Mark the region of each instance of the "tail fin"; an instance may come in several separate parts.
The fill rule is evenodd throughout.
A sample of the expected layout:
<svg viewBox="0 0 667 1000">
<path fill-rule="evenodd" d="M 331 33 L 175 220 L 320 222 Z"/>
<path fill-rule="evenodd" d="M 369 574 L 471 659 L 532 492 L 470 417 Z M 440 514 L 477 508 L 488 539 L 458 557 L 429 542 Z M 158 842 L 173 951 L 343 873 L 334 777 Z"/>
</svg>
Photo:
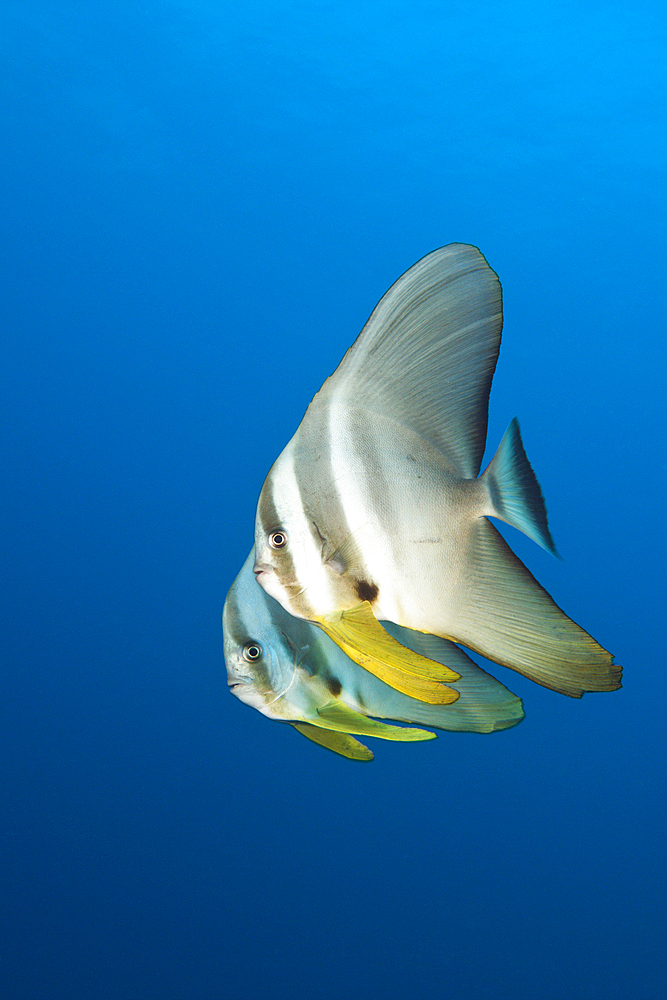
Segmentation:
<svg viewBox="0 0 667 1000">
<path fill-rule="evenodd" d="M 523 446 L 518 422 L 515 417 L 510 424 L 492 460 L 480 478 L 486 482 L 493 507 L 490 513 L 521 531 L 542 547 L 554 555 L 558 554 L 549 529 L 546 508 L 541 489 Z"/>
</svg>

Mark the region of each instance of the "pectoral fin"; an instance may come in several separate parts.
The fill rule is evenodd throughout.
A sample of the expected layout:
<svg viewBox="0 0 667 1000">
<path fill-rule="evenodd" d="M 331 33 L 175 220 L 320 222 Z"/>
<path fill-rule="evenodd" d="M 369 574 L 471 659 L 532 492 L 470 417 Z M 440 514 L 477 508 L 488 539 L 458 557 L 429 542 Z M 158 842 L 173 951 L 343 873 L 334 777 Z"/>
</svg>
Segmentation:
<svg viewBox="0 0 667 1000">
<path fill-rule="evenodd" d="M 360 541 L 370 525 L 366 524 L 357 529 L 344 540 L 326 561 L 326 564 L 335 572 L 339 575 L 343 574 L 353 565 L 358 565 L 363 563 L 363 558 L 360 549 Z"/>
<path fill-rule="evenodd" d="M 354 661 L 396 690 L 418 700 L 431 704 L 450 704 L 458 699 L 460 693 L 444 685 L 443 681 L 456 681 L 461 678 L 458 673 L 403 646 L 385 631 L 376 619 L 368 602 L 364 602 L 339 614 L 313 619 L 334 642 Z"/>
<path fill-rule="evenodd" d="M 352 736 L 342 732 L 324 729 L 304 723 L 292 723 L 295 729 L 308 739 L 334 752 L 350 759 L 368 761 L 375 759 L 372 751 Z"/>
<path fill-rule="evenodd" d="M 309 723 L 327 730 L 332 730 L 342 733 L 371 736 L 394 741 L 406 742 L 428 740 L 437 738 L 436 734 L 423 729 L 400 727 L 386 724 L 367 717 L 355 711 L 341 701 L 335 700 L 317 711 L 317 718 L 311 718 Z"/>
</svg>

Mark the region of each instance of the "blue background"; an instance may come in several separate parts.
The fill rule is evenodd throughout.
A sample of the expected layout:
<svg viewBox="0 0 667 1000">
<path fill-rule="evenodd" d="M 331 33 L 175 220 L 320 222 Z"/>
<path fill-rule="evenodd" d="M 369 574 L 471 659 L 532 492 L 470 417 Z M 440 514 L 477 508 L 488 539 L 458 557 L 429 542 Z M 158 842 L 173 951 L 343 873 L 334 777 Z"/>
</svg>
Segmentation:
<svg viewBox="0 0 667 1000">
<path fill-rule="evenodd" d="M 621 998 L 662 995 L 665 989 L 664 495 L 666 55 L 663 3 L 376 0 L 110 3 L 4 0 L 0 9 L 2 250 L 2 601 L 0 976 L 3 998 L 156 998 L 405 996 Z M 337 758 L 228 696 L 218 621 L 225 593 L 251 546 L 255 501 L 267 470 L 386 288 L 421 255 L 452 240 L 478 244 L 504 283 L 506 331 L 491 399 L 488 456 L 515 414 L 547 500 L 561 563 L 511 531 L 512 545 L 563 607 L 614 652 L 626 671 L 623 691 L 568 700 L 498 667 L 496 675 L 524 699 L 527 718 L 518 728 L 491 736 L 441 734 L 438 742 L 406 746 L 375 742 L 376 761 L 366 766 Z"/>
</svg>

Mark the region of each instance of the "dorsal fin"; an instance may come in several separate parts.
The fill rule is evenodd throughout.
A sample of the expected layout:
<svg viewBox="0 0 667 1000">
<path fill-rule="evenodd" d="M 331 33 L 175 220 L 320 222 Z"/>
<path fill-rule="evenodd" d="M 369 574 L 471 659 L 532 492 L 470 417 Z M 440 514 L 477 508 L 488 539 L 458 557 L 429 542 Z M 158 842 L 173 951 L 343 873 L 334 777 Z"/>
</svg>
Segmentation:
<svg viewBox="0 0 667 1000">
<path fill-rule="evenodd" d="M 500 346 L 502 323 L 502 293 L 499 280 L 478 249 L 466 244 L 452 244 L 429 253 L 403 274 L 385 294 L 332 376 L 324 384 L 311 405 L 338 403 L 383 415 L 411 428 L 447 455 L 457 472 L 470 479 L 478 474 L 485 446 L 488 415 L 488 397 Z"/>
</svg>

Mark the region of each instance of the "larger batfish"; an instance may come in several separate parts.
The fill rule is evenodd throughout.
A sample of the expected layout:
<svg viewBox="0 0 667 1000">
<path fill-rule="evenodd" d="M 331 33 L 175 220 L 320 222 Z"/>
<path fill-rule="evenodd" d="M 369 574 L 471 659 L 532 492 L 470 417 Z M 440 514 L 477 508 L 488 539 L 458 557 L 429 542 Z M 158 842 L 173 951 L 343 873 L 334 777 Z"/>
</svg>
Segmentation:
<svg viewBox="0 0 667 1000">
<path fill-rule="evenodd" d="M 507 728 L 520 722 L 524 715 L 520 699 L 475 664 L 461 649 L 444 639 L 410 631 L 388 622 L 386 626 L 404 645 L 431 658 L 455 664 L 460 677 L 454 685 L 460 697 L 453 705 L 429 705 L 396 691 L 353 662 L 318 627 L 290 615 L 256 584 L 253 576 L 254 550 L 230 589 L 223 610 L 224 653 L 231 693 L 272 719 L 290 723 L 306 737 L 342 755 L 368 761 L 374 754 L 354 736 L 363 735 L 402 741 L 432 739 L 436 734 L 420 729 L 404 728 L 380 723 L 376 719 L 389 719 L 454 731 L 490 732 Z"/>
<path fill-rule="evenodd" d="M 512 551 L 487 518 L 494 516 L 520 529 L 549 551 L 555 552 L 540 488 L 524 451 L 517 423 L 513 421 L 488 468 L 478 476 L 486 442 L 488 399 L 501 339 L 502 301 L 500 281 L 476 247 L 452 243 L 417 261 L 386 293 L 338 367 L 314 398 L 295 434 L 269 472 L 258 502 L 255 537 L 255 572 L 261 585 L 293 615 L 315 622 L 369 670 L 393 684 L 383 671 L 389 659 L 394 672 L 446 681 L 451 678 L 386 638 L 376 618 L 457 641 L 551 689 L 578 698 L 585 692 L 618 689 L 622 670 L 592 637 L 565 615 Z"/>
</svg>

